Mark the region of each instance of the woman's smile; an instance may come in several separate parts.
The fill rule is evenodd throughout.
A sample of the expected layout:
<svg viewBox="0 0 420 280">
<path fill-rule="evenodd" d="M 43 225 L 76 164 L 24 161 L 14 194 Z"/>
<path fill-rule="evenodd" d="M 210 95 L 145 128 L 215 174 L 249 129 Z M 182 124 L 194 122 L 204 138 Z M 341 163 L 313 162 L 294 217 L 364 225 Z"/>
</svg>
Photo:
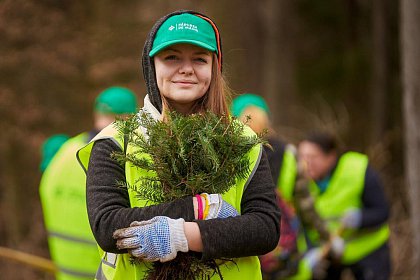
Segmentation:
<svg viewBox="0 0 420 280">
<path fill-rule="evenodd" d="M 188 86 L 197 84 L 197 82 L 196 81 L 188 80 L 175 80 L 171 82 L 173 82 L 173 83 L 183 86 Z"/>
</svg>

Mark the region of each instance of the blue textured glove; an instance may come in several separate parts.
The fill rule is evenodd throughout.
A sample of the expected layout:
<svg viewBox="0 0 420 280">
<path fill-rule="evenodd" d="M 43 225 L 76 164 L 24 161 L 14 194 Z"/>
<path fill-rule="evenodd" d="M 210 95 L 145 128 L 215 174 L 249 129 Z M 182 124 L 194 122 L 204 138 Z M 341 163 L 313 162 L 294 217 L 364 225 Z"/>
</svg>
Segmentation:
<svg viewBox="0 0 420 280">
<path fill-rule="evenodd" d="M 202 195 L 206 196 L 209 204 L 209 212 L 206 218 L 204 219 L 207 220 L 217 218 L 223 218 L 234 217 L 239 216 L 239 214 L 235 208 L 227 202 L 223 200 L 222 196 L 219 194 L 211 194 L 203 193 Z"/>
<path fill-rule="evenodd" d="M 354 208 L 353 209 L 347 210 L 344 215 L 341 221 L 343 226 L 346 228 L 351 229 L 356 229 L 360 227 L 362 220 L 362 215 L 361 210 Z"/>
<path fill-rule="evenodd" d="M 117 247 L 120 249 L 127 249 L 132 256 L 148 261 L 159 261 L 164 262 L 169 261 L 175 258 L 178 251 L 184 252 L 188 252 L 188 243 L 184 231 L 184 219 L 173 219 L 163 216 L 157 216 L 149 220 L 140 222 L 136 221 L 132 222 L 128 228 L 119 229 L 114 232 L 113 236 L 117 241 Z"/>
</svg>

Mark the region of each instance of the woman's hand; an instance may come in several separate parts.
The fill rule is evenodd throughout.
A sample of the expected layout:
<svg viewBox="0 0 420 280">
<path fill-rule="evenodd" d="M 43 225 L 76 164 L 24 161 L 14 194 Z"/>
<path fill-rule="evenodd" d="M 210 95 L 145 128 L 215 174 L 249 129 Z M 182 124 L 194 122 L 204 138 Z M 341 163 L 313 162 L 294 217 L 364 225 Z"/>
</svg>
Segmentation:
<svg viewBox="0 0 420 280">
<path fill-rule="evenodd" d="M 128 228 L 119 229 L 114 232 L 113 236 L 117 241 L 117 247 L 120 249 L 127 249 L 132 256 L 148 261 L 159 261 L 164 262 L 169 261 L 175 258 L 178 251 L 185 252 L 189 250 L 186 236 L 184 230 L 184 219 L 173 219 L 163 216 L 157 216 L 149 220 L 140 222 L 136 221 L 132 222 Z"/>
</svg>

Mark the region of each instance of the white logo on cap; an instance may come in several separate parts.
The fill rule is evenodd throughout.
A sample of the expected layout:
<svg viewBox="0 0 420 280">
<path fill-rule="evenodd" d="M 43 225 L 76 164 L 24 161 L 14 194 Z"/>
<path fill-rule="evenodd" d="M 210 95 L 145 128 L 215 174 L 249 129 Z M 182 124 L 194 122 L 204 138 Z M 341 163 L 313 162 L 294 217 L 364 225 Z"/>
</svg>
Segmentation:
<svg viewBox="0 0 420 280">
<path fill-rule="evenodd" d="M 182 22 L 181 23 L 177 23 L 174 27 L 174 25 L 171 25 L 168 29 L 169 31 L 178 30 L 189 30 L 197 32 L 199 32 L 198 27 L 196 25 L 188 23 Z"/>
</svg>

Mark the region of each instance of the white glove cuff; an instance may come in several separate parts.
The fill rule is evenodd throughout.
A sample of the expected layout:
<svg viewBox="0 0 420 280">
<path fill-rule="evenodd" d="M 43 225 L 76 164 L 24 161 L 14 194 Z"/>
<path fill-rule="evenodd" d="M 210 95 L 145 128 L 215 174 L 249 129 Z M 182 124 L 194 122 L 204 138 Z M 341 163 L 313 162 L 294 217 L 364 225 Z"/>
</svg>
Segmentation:
<svg viewBox="0 0 420 280">
<path fill-rule="evenodd" d="M 343 239 L 337 236 L 331 240 L 331 250 L 335 258 L 340 258 L 342 255 L 344 251 L 345 247 L 345 243 Z"/>
<path fill-rule="evenodd" d="M 222 198 L 220 194 L 204 194 L 207 195 L 207 196 L 209 204 L 209 212 L 206 218 L 206 220 L 217 218 L 221 208 L 222 202 Z"/>
<path fill-rule="evenodd" d="M 315 269 L 314 268 L 320 260 L 322 258 L 321 251 L 319 248 L 312 248 L 314 249 L 310 249 L 306 254 L 303 259 L 304 259 L 311 270 Z"/>
<path fill-rule="evenodd" d="M 184 219 L 180 218 L 178 219 L 168 219 L 168 221 L 170 233 L 172 251 L 169 255 L 162 259 L 161 258 L 161 262 L 163 262 L 171 260 L 175 258 L 176 256 L 178 251 L 184 252 L 188 252 L 189 248 L 188 247 L 188 242 L 185 234 L 184 227 L 184 223 L 185 223 Z"/>
<path fill-rule="evenodd" d="M 348 228 L 355 229 L 359 228 L 361 224 L 362 220 L 362 214 L 360 210 L 356 209 L 352 209 L 347 212 L 344 217 L 344 226 Z"/>
</svg>

